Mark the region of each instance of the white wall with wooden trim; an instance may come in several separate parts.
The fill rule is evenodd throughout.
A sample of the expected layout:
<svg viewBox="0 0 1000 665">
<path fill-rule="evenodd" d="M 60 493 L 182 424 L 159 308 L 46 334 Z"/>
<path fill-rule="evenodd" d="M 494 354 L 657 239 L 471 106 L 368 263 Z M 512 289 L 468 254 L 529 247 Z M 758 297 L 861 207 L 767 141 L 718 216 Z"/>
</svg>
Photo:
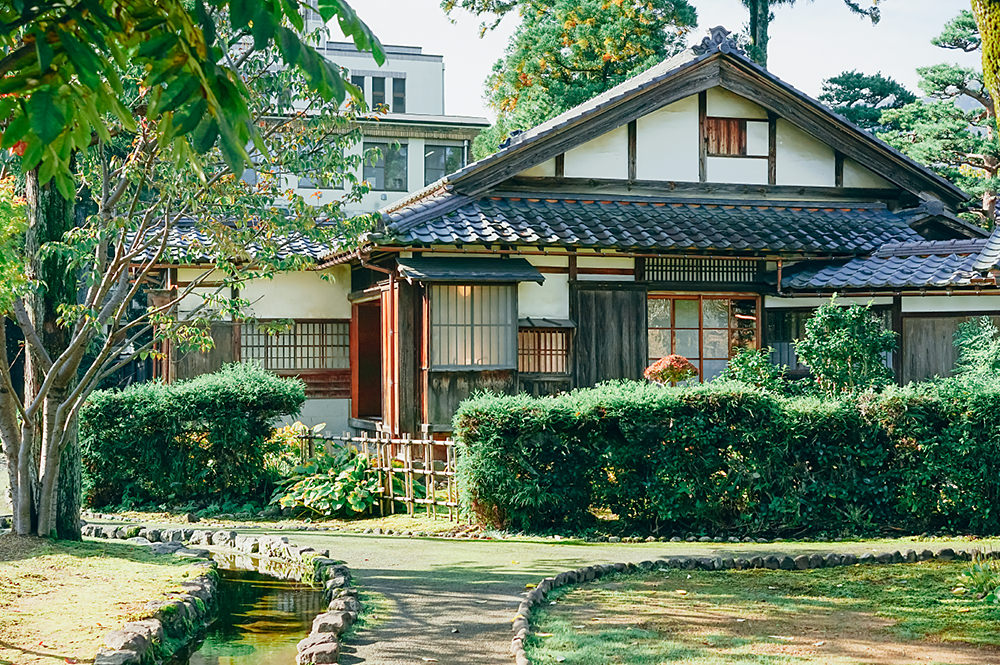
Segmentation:
<svg viewBox="0 0 1000 665">
<path fill-rule="evenodd" d="M 350 290 L 350 266 L 339 265 L 324 271 L 327 276 L 325 280 L 319 271 L 286 272 L 276 275 L 271 279 L 250 280 L 239 295 L 251 302 L 250 310 L 259 319 L 350 319 L 351 309 L 348 297 Z"/>
<path fill-rule="evenodd" d="M 697 181 L 699 172 L 698 155 L 698 96 L 692 96 L 653 111 L 637 120 L 636 177 L 641 180 L 683 181 Z"/>
<path fill-rule="evenodd" d="M 1000 295 L 963 294 L 957 293 L 950 296 L 903 296 L 901 300 L 901 309 L 904 314 L 911 313 L 958 313 L 995 312 L 1000 313 Z"/>
</svg>

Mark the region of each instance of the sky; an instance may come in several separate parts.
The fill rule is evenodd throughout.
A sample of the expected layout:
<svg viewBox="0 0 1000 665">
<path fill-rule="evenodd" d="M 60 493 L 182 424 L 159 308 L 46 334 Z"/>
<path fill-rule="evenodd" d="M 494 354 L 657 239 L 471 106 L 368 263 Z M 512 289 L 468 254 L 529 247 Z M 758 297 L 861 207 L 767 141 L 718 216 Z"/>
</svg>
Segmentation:
<svg viewBox="0 0 1000 665">
<path fill-rule="evenodd" d="M 968 0 L 880 0 L 883 20 L 873 27 L 868 20 L 850 13 L 841 0 L 799 0 L 794 7 L 778 6 L 770 30 L 769 71 L 808 94 L 818 96 L 823 79 L 853 68 L 866 73 L 883 72 L 918 93 L 916 68 L 945 61 L 979 67 L 979 55 L 943 50 L 929 43 L 947 21 L 969 6 Z M 445 111 L 450 114 L 495 117 L 482 98 L 483 81 L 502 54 L 515 26 L 517 17 L 509 17 L 497 30 L 480 39 L 478 19 L 467 14 L 457 14 L 453 23 L 440 8 L 438 0 L 354 0 L 351 4 L 385 44 L 423 46 L 424 52 L 445 56 Z M 698 12 L 699 26 L 691 38 L 699 41 L 709 27 L 721 25 L 735 31 L 748 22 L 741 0 L 691 0 Z"/>
</svg>

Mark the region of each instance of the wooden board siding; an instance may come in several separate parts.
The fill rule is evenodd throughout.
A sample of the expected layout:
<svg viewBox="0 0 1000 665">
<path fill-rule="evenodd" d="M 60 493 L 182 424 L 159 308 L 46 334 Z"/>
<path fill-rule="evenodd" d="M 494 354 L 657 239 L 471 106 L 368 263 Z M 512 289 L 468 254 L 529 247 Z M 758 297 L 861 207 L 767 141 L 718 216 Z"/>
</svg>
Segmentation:
<svg viewBox="0 0 1000 665">
<path fill-rule="evenodd" d="M 517 373 L 513 370 L 463 371 L 431 370 L 427 373 L 427 419 L 437 430 L 446 429 L 450 431 L 452 418 L 459 404 L 475 392 L 488 391 L 499 393 L 515 394 L 517 386 Z"/>
<path fill-rule="evenodd" d="M 571 317 L 576 323 L 574 363 L 574 386 L 587 387 L 608 379 L 640 379 L 646 365 L 647 353 L 647 315 L 645 286 L 625 283 L 611 285 L 578 283 L 571 285 L 570 296 Z"/>
<path fill-rule="evenodd" d="M 206 352 L 202 352 L 197 349 L 184 352 L 179 351 L 171 343 L 169 376 L 167 378 L 170 382 L 192 378 L 204 374 L 219 371 L 223 365 L 238 360 L 238 326 L 230 322 L 215 322 L 210 324 L 212 337 L 214 341 L 214 348 Z"/>
<path fill-rule="evenodd" d="M 969 320 L 970 316 L 925 316 L 903 315 L 902 320 L 902 383 L 918 381 L 935 376 L 947 376 L 951 375 L 957 356 L 953 340 L 956 331 L 961 323 Z M 1000 325 L 1000 316 L 992 316 L 994 323 Z"/>
<path fill-rule="evenodd" d="M 419 392 L 420 382 L 420 360 L 422 316 L 422 286 L 401 281 L 397 285 L 397 332 L 396 336 L 397 354 L 395 361 L 398 365 L 397 377 L 398 393 L 398 425 L 401 432 L 417 433 L 422 421 L 420 411 L 421 400 Z"/>
</svg>

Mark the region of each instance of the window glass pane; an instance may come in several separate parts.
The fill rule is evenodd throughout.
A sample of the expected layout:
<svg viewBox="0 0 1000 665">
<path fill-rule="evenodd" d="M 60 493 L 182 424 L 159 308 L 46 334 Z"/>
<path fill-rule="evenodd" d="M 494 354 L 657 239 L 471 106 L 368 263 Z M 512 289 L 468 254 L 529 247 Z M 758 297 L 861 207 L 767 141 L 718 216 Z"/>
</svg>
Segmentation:
<svg viewBox="0 0 1000 665">
<path fill-rule="evenodd" d="M 729 362 L 726 360 L 704 360 L 702 367 L 702 381 L 710 381 L 718 377 L 718 376 Z"/>
<path fill-rule="evenodd" d="M 364 177 L 376 191 L 407 191 L 407 146 L 403 144 L 393 144 L 373 142 L 365 142 L 364 147 L 365 152 L 376 148 L 380 151 L 378 158 L 374 160 L 366 158 L 364 166 Z"/>
<path fill-rule="evenodd" d="M 704 299 L 702 304 L 703 322 L 704 327 L 709 328 L 723 328 L 727 327 L 729 319 L 729 301 L 720 299 Z"/>
<path fill-rule="evenodd" d="M 671 325 L 670 314 L 672 301 L 667 298 L 652 298 L 648 300 L 648 325 L 652 328 L 669 328 Z M 651 356 L 662 357 L 650 352 Z"/>
<path fill-rule="evenodd" d="M 699 330 L 676 330 L 674 333 L 674 344 L 673 353 L 681 355 L 690 359 L 698 356 L 699 342 Z"/>
<path fill-rule="evenodd" d="M 729 358 L 729 330 L 715 330 L 707 329 L 703 331 L 702 345 L 703 351 L 703 356 L 707 358 Z"/>
<path fill-rule="evenodd" d="M 351 75 L 351 83 L 361 89 L 362 93 L 364 93 L 364 87 L 365 77 L 358 75 Z"/>
<path fill-rule="evenodd" d="M 648 335 L 648 353 L 651 358 L 658 359 L 671 354 L 671 346 L 670 344 L 672 332 L 668 329 L 650 329 Z"/>
<path fill-rule="evenodd" d="M 735 300 L 731 302 L 731 314 L 730 327 L 739 328 L 752 328 L 756 329 L 757 325 L 756 300 Z"/>
<path fill-rule="evenodd" d="M 680 328 L 699 328 L 698 309 L 698 300 L 675 300 L 674 305 L 675 315 L 674 326 Z"/>
<path fill-rule="evenodd" d="M 385 87 L 385 77 L 372 77 L 372 107 L 374 110 L 377 106 L 386 104 Z"/>
<path fill-rule="evenodd" d="M 405 79 L 401 78 L 392 78 L 392 113 L 406 113 L 405 100 Z"/>
<path fill-rule="evenodd" d="M 475 286 L 469 285 L 431 285 L 431 364 L 440 367 L 473 367 L 482 366 L 512 368 L 517 366 L 516 292 L 514 285 Z"/>
<path fill-rule="evenodd" d="M 748 329 L 736 329 L 731 331 L 730 343 L 731 351 L 731 355 L 736 353 L 738 349 L 745 348 L 752 348 L 756 346 L 756 330 Z"/>
</svg>

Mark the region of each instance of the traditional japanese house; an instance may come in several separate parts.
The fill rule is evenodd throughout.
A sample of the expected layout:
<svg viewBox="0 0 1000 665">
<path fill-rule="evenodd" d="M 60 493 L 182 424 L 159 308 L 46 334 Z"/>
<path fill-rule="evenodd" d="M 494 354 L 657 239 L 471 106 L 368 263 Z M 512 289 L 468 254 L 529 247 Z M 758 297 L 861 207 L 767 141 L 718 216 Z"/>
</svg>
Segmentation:
<svg viewBox="0 0 1000 665">
<path fill-rule="evenodd" d="M 674 352 L 690 358 L 704 381 L 716 377 L 739 347 L 772 347 L 775 360 L 801 371 L 792 345 L 809 313 L 836 292 L 843 303 L 873 303 L 900 337 L 900 349 L 887 359 L 902 382 L 950 372 L 953 363 L 952 332 L 970 314 L 1000 314 L 1000 292 L 995 281 L 1000 239 L 956 215 L 969 195 L 751 62 L 719 27 L 701 43 L 579 106 L 510 139 L 494 154 L 447 175 L 383 210 L 380 224 L 350 249 L 322 253 L 315 268 L 334 278 L 324 283 L 307 274 L 251 286 L 262 308 L 280 317 L 308 305 L 307 325 L 333 327 L 330 336 L 302 332 L 303 354 L 339 358 L 337 390 L 322 394 L 331 414 L 349 410 L 349 418 L 324 417 L 335 431 L 347 427 L 416 433 L 424 423 L 446 432 L 458 403 L 476 390 L 546 394 L 616 378 L 639 378 L 650 361 Z M 265 337 L 245 337 L 234 345 L 236 359 L 268 354 Z"/>
</svg>

